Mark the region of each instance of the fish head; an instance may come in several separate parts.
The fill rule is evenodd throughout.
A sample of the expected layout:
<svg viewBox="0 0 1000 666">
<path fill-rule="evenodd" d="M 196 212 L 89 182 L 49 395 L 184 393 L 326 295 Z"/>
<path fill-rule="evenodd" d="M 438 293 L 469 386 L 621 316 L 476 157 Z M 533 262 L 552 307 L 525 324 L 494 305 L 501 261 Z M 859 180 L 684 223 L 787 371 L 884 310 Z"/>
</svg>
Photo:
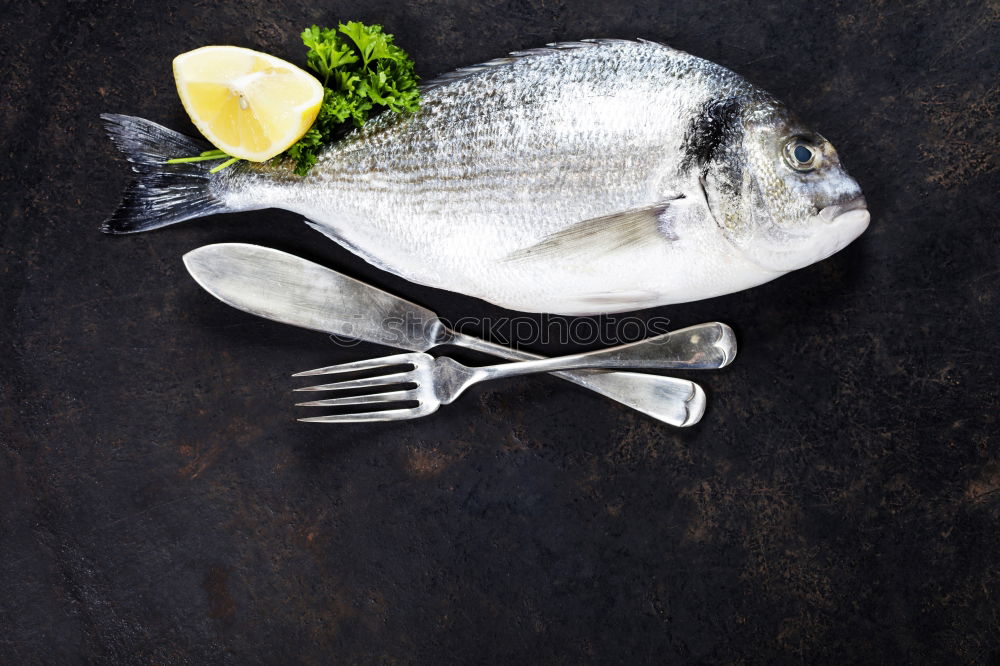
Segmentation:
<svg viewBox="0 0 1000 666">
<path fill-rule="evenodd" d="M 729 128 L 703 169 L 702 182 L 709 208 L 722 231 L 750 260 L 767 270 L 785 272 L 808 266 L 837 252 L 859 236 L 868 227 L 870 216 L 860 186 L 846 171 L 833 145 L 825 138 L 805 125 L 781 103 L 763 92 L 729 101 L 729 111 L 715 124 Z"/>
</svg>

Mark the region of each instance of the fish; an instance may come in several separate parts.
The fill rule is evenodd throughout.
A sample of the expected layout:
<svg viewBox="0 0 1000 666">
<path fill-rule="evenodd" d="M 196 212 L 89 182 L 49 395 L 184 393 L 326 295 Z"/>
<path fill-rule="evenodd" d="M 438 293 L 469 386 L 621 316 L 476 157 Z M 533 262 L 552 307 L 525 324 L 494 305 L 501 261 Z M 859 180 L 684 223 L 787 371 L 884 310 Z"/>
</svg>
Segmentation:
<svg viewBox="0 0 1000 666">
<path fill-rule="evenodd" d="M 295 176 L 291 161 L 243 162 L 211 175 L 209 163 L 163 164 L 169 158 L 199 154 L 205 144 L 141 118 L 104 113 L 108 134 L 138 174 L 102 230 L 114 234 L 140 232 L 211 214 L 277 208 L 300 214 L 310 226 L 377 267 L 416 283 L 466 294 L 512 310 L 577 315 L 616 313 L 710 298 L 747 289 L 822 260 L 845 247 L 866 229 L 871 219 L 861 188 L 845 169 L 834 147 L 770 94 L 724 67 L 654 41 L 602 39 L 553 44 L 444 74 L 423 84 L 420 111 L 409 115 L 385 112 L 326 147 L 307 176 Z"/>
</svg>

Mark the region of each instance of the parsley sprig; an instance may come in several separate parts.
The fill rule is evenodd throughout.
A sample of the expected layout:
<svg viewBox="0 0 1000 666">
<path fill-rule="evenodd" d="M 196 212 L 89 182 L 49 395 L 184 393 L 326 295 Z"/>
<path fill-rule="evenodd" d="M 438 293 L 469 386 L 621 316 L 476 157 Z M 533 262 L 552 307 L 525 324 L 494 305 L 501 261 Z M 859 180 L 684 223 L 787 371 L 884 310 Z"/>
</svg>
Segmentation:
<svg viewBox="0 0 1000 666">
<path fill-rule="evenodd" d="M 316 162 L 319 153 L 325 144 L 337 138 L 352 124 L 361 128 L 380 107 L 399 113 L 418 111 L 420 98 L 414 64 L 404 50 L 393 44 L 393 35 L 384 33 L 380 25 L 369 26 L 357 21 L 339 24 L 337 30 L 312 26 L 301 33 L 303 43 L 308 47 L 307 66 L 318 74 L 324 88 L 324 99 L 316 121 L 301 139 L 284 153 L 296 162 L 295 173 L 305 175 Z"/>
<path fill-rule="evenodd" d="M 224 159 L 222 163 L 209 170 L 209 173 L 213 174 L 239 161 L 239 158 L 232 157 L 223 151 L 218 149 L 201 152 L 198 156 L 193 157 L 175 158 L 168 160 L 164 163 L 171 164 L 186 163 Z"/>
</svg>

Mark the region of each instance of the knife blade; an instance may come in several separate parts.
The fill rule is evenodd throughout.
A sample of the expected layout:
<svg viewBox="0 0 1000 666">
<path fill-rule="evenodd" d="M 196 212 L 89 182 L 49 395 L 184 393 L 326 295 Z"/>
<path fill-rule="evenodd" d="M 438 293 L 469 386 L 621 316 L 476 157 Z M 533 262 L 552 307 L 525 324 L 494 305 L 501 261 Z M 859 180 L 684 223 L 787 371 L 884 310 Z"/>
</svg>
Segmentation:
<svg viewBox="0 0 1000 666">
<path fill-rule="evenodd" d="M 441 343 L 447 329 L 434 312 L 362 282 L 291 254 L 265 247 L 238 243 L 223 243 L 201 247 L 187 253 L 183 259 L 190 274 L 206 291 L 230 306 L 277 322 L 413 351 L 426 351 Z"/>
</svg>

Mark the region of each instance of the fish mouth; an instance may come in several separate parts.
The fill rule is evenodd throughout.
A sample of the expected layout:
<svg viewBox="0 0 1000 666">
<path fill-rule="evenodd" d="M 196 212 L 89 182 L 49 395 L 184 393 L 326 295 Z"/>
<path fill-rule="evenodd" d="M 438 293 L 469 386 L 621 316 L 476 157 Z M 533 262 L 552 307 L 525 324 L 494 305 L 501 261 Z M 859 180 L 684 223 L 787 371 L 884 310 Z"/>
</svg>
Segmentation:
<svg viewBox="0 0 1000 666">
<path fill-rule="evenodd" d="M 816 261 L 820 261 L 841 250 L 864 232 L 869 225 L 871 217 L 864 196 L 858 196 L 843 203 L 824 208 L 819 215 L 828 225 L 827 232 L 818 234 L 816 248 L 817 252 Z"/>
<path fill-rule="evenodd" d="M 825 222 L 829 224 L 836 223 L 846 223 L 853 226 L 862 224 L 866 227 L 870 219 L 870 214 L 867 208 L 867 203 L 863 194 L 841 203 L 830 205 L 820 210 L 818 216 Z"/>
<path fill-rule="evenodd" d="M 771 239 L 750 259 L 762 268 L 782 273 L 801 268 L 823 260 L 844 248 L 864 232 L 870 223 L 870 216 L 864 196 L 857 196 L 823 208 L 811 218 L 812 223 L 793 230 L 777 228 L 770 229 Z"/>
</svg>

